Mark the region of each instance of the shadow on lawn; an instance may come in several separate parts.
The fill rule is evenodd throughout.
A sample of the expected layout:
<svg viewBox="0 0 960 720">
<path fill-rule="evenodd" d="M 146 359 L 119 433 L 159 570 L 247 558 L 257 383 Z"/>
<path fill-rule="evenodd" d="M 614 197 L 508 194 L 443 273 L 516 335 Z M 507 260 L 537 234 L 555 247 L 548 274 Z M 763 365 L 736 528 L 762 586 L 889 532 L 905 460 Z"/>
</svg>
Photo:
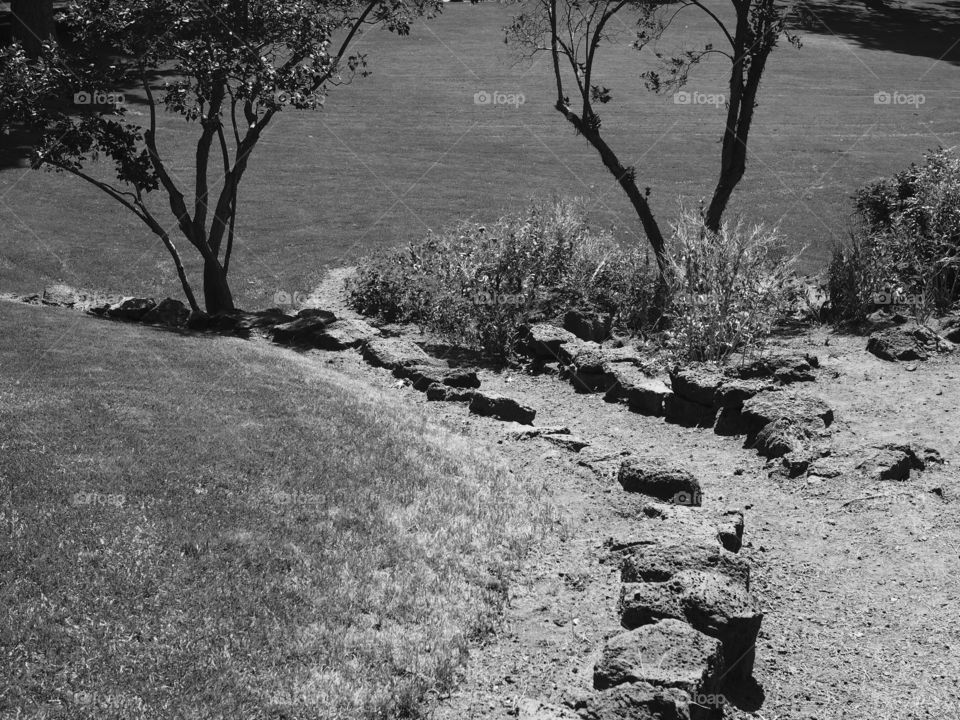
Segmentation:
<svg viewBox="0 0 960 720">
<path fill-rule="evenodd" d="M 804 0 L 796 6 L 800 20 L 793 29 L 801 33 L 813 33 L 838 36 L 855 42 L 866 49 L 885 50 L 903 54 L 926 57 L 960 65 L 960 0 L 938 0 L 922 2 L 907 2 L 903 0 L 836 1 L 832 0 Z M 886 9 L 869 9 L 874 5 L 886 4 Z"/>
</svg>

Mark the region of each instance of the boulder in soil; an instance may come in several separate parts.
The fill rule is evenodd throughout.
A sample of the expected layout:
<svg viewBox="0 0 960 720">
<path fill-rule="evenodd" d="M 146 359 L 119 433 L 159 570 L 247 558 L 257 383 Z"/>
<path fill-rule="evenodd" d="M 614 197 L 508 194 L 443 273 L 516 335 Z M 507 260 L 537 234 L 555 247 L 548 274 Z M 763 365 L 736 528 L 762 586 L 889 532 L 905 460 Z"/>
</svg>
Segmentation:
<svg viewBox="0 0 960 720">
<path fill-rule="evenodd" d="M 670 389 L 661 380 L 647 376 L 639 367 L 626 363 L 609 363 L 608 368 L 612 382 L 605 395 L 605 399 L 609 402 L 625 402 L 632 411 L 649 416 L 663 416 L 664 400 L 671 394 Z"/>
<path fill-rule="evenodd" d="M 719 573 L 686 570 L 679 573 L 668 581 L 656 583 L 629 583 L 622 586 L 620 607 L 621 623 L 630 629 L 667 619 L 684 620 L 697 630 L 719 640 L 723 647 L 723 675 L 736 682 L 751 678 L 755 656 L 754 648 L 763 617 L 754 598 L 742 585 Z"/>
<path fill-rule="evenodd" d="M 564 343 L 579 342 L 578 338 L 571 332 L 546 323 L 537 323 L 530 325 L 523 325 L 518 331 L 518 351 L 532 358 L 548 362 L 556 361 L 560 355 L 560 348 Z"/>
<path fill-rule="evenodd" d="M 908 325 L 888 329 L 872 334 L 868 341 L 867 350 L 879 358 L 888 361 L 926 361 L 932 354 L 953 352 L 954 344 L 927 327 L 920 325 Z"/>
<path fill-rule="evenodd" d="M 587 309 L 575 309 L 567 312 L 564 317 L 564 329 L 572 333 L 580 339 L 600 343 L 607 339 L 610 335 L 612 317 Z"/>
<path fill-rule="evenodd" d="M 765 379 L 773 381 L 781 385 L 788 385 L 793 383 L 814 381 L 816 377 L 814 370 L 820 367 L 819 358 L 811 354 L 785 353 L 747 361 L 727 369 L 727 375 L 742 379 Z"/>
<path fill-rule="evenodd" d="M 717 531 L 718 539 L 723 547 L 727 550 L 734 553 L 739 552 L 742 546 L 742 538 L 744 530 L 744 517 L 742 512 L 738 510 L 727 510 L 722 515 L 717 524 Z"/>
<path fill-rule="evenodd" d="M 889 480 L 900 481 L 908 479 L 912 470 L 923 471 L 929 462 L 942 463 L 942 459 L 937 451 L 929 449 L 919 451 L 909 444 L 888 444 L 869 449 L 866 458 L 857 465 L 856 469 L 876 480 Z"/>
<path fill-rule="evenodd" d="M 79 301 L 79 295 L 78 291 L 69 285 L 61 284 L 55 284 L 44 288 L 40 299 L 42 304 L 51 306 L 72 307 Z"/>
<path fill-rule="evenodd" d="M 803 426 L 815 431 L 829 427 L 834 418 L 833 410 L 819 399 L 786 391 L 773 390 L 761 392 L 743 403 L 743 416 L 751 432 L 757 432 L 768 424 L 778 420 L 786 420 L 790 424 Z"/>
<path fill-rule="evenodd" d="M 274 341 L 280 344 L 293 345 L 306 345 L 313 346 L 321 334 L 325 332 L 327 327 L 336 321 L 334 316 L 326 315 L 321 315 L 298 318 L 290 322 L 276 325 L 272 329 Z"/>
<path fill-rule="evenodd" d="M 677 368 L 669 374 L 673 391 L 679 398 L 710 408 L 715 408 L 717 404 L 717 392 L 725 379 L 716 369 L 706 366 L 693 366 L 684 368 Z"/>
<path fill-rule="evenodd" d="M 429 365 L 436 362 L 417 344 L 401 338 L 372 338 L 363 345 L 360 351 L 366 361 L 375 367 L 380 367 L 392 370 L 397 367 L 409 367 L 413 365 Z"/>
<path fill-rule="evenodd" d="M 106 310 L 106 316 L 117 320 L 128 322 L 142 322 L 146 316 L 157 307 L 156 301 L 149 298 L 128 298 L 112 305 Z"/>
<path fill-rule="evenodd" d="M 625 491 L 641 494 L 682 505 L 701 506 L 702 493 L 699 481 L 690 472 L 672 465 L 665 460 L 653 459 L 627 458 L 621 464 L 618 474 L 618 480 Z"/>
<path fill-rule="evenodd" d="M 645 682 L 633 682 L 595 693 L 581 699 L 575 706 L 580 720 L 711 720 L 722 717 L 723 697 L 719 695 L 698 697 L 695 702 L 687 693 L 676 688 L 658 687 Z"/>
<path fill-rule="evenodd" d="M 594 668 L 593 682 L 595 689 L 602 690 L 630 683 L 642 682 L 659 688 L 676 688 L 692 696 L 715 695 L 719 688 L 723 662 L 721 645 L 719 641 L 700 632 L 684 622 L 668 619 L 616 635 L 607 641 Z"/>
<path fill-rule="evenodd" d="M 379 335 L 379 330 L 360 320 L 345 319 L 336 321 L 324 327 L 322 331 L 315 336 L 314 347 L 324 350 L 342 350 L 361 346 L 369 340 Z"/>
<path fill-rule="evenodd" d="M 708 542 L 681 539 L 665 541 L 654 539 L 638 542 L 619 543 L 615 541 L 608 543 L 611 558 L 620 565 L 622 582 L 664 582 L 680 572 L 691 569 L 722 573 L 749 590 L 750 576 L 750 566 L 742 557 L 725 549 L 716 541 Z"/>
<path fill-rule="evenodd" d="M 478 415 L 492 417 L 506 421 L 511 421 L 526 425 L 531 425 L 537 412 L 530 407 L 523 405 L 514 399 L 495 393 L 474 391 L 469 408 L 471 412 Z"/>
<path fill-rule="evenodd" d="M 181 301 L 170 298 L 165 298 L 144 316 L 143 321 L 147 323 L 162 325 L 173 327 L 180 327 L 186 325 L 190 315 L 190 309 Z"/>
</svg>

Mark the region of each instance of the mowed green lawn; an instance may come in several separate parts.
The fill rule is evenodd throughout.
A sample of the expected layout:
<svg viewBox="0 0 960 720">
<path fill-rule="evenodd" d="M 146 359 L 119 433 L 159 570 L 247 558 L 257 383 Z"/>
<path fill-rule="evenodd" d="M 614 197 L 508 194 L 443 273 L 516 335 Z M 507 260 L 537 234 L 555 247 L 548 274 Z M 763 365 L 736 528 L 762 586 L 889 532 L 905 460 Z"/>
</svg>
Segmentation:
<svg viewBox="0 0 960 720">
<path fill-rule="evenodd" d="M 545 527 L 539 487 L 495 464 L 490 455 L 376 393 L 287 350 L 237 340 L 193 337 L 90 318 L 75 312 L 4 303 L 0 307 L 5 339 L 0 344 L 0 696 L 0 718 L 245 718 L 400 718 L 415 715 L 419 703 L 452 686 L 468 643 L 494 627 L 512 564 Z"/>
<path fill-rule="evenodd" d="M 240 237 L 233 268 L 235 292 L 244 306 L 270 306 L 274 292 L 310 290 L 324 266 L 344 264 L 363 254 L 416 237 L 461 217 L 491 218 L 522 207 L 531 195 L 572 194 L 585 197 L 596 224 L 613 227 L 624 242 L 642 242 L 631 208 L 586 143 L 575 135 L 555 109 L 548 58 L 519 63 L 515 49 L 502 42 L 513 8 L 495 3 L 449 3 L 436 21 L 418 24 L 408 39 L 375 30 L 363 37 L 358 49 L 368 53 L 374 75 L 333 91 L 326 111 L 284 114 L 257 151 L 241 195 Z M 957 20 L 949 16 L 949 1 L 900 3 L 915 24 L 903 27 L 865 11 L 862 3 L 822 1 L 810 3 L 820 14 L 811 31 L 801 31 L 805 45 L 800 51 L 785 44 L 771 60 L 754 126 L 747 177 L 735 195 L 731 212 L 782 226 L 794 247 L 807 247 L 805 269 L 821 268 L 833 243 L 844 238 L 850 218 L 850 195 L 859 184 L 904 167 L 931 147 L 956 145 L 960 76 Z M 31 291 L 53 280 L 116 292 L 178 294 L 177 280 L 159 243 L 107 199 L 70 178 L 9 167 L 0 172 L 0 290 Z M 690 204 L 713 191 L 724 111 L 711 105 L 681 105 L 646 92 L 638 75 L 642 68 L 625 25 L 623 47 L 607 54 L 600 83 L 613 89 L 615 100 L 602 110 L 610 142 L 650 188 L 656 214 L 666 224 L 682 195 Z M 721 43 L 716 30 L 702 13 L 687 11 L 676 23 L 666 50 Z M 166 118 L 160 144 L 176 157 L 175 170 L 189 188 L 191 146 L 180 135 L 182 122 Z M 724 93 L 725 60 L 716 57 L 694 71 L 689 91 Z M 480 91 L 524 94 L 519 107 L 474 104 L 474 95 Z M 876 105 L 877 91 L 924 94 L 923 105 Z M 132 95 L 132 121 L 144 121 L 143 108 Z"/>
</svg>

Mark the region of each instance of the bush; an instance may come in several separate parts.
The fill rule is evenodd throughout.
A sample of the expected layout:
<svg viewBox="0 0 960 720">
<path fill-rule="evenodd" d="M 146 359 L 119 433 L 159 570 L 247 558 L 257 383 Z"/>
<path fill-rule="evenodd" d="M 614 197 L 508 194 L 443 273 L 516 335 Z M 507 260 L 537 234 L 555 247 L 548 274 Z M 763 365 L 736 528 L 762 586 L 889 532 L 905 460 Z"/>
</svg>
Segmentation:
<svg viewBox="0 0 960 720">
<path fill-rule="evenodd" d="M 911 308 L 913 314 L 921 319 L 934 311 L 947 311 L 960 298 L 960 159 L 952 151 L 940 149 L 928 154 L 921 165 L 914 164 L 890 178 L 868 184 L 857 191 L 855 202 L 859 223 L 849 243 L 835 249 L 830 270 L 830 292 L 832 309 L 836 320 L 860 320 L 877 307 L 902 304 Z"/>
<path fill-rule="evenodd" d="M 739 220 L 734 226 L 724 223 L 717 234 L 704 228 L 701 214 L 681 209 L 679 219 L 674 227 L 669 284 L 669 328 L 665 334 L 667 347 L 679 358 L 698 360 L 722 360 L 735 351 L 755 349 L 762 345 L 777 321 L 786 315 L 796 302 L 796 285 L 791 279 L 795 256 L 785 256 L 785 246 L 777 230 L 758 225 L 749 229 Z"/>
<path fill-rule="evenodd" d="M 415 322 L 458 344 L 481 349 L 500 358 L 510 355 L 517 326 L 534 316 L 559 317 L 570 308 L 587 306 L 614 317 L 620 324 L 641 331 L 652 301 L 657 271 L 644 251 L 621 249 L 608 233 L 595 233 L 586 223 L 582 206 L 576 201 L 534 202 L 525 213 L 500 219 L 490 227 L 468 221 L 360 264 L 349 291 L 351 304 L 358 311 L 390 321 Z"/>
</svg>

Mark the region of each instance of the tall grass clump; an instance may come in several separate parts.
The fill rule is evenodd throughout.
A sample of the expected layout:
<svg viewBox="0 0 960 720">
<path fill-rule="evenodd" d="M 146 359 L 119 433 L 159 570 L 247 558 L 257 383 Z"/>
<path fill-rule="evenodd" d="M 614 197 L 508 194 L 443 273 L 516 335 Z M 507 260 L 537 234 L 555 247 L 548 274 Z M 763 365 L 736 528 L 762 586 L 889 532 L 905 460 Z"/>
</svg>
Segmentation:
<svg viewBox="0 0 960 720">
<path fill-rule="evenodd" d="M 835 248 L 829 274 L 829 289 L 832 309 L 835 320 L 860 320 L 879 307 L 901 307 L 921 320 L 932 313 L 948 311 L 960 298 L 960 159 L 954 151 L 942 149 L 926 154 L 922 164 L 915 164 L 891 177 L 868 184 L 858 190 L 855 199 L 857 223 L 850 241 Z"/>
<path fill-rule="evenodd" d="M 462 346 L 476 348 L 498 357 L 509 356 L 518 326 L 531 318 L 555 319 L 571 308 L 585 306 L 613 317 L 619 324 L 640 331 L 653 299 L 657 270 L 643 250 L 620 248 L 609 233 L 594 231 L 588 226 L 582 205 L 575 200 L 533 202 L 525 212 L 502 218 L 489 226 L 466 221 L 362 263 L 350 287 L 350 302 L 357 311 L 389 321 L 414 322 Z"/>
<path fill-rule="evenodd" d="M 795 285 L 791 280 L 795 256 L 786 255 L 784 243 L 777 229 L 770 229 L 760 225 L 749 227 L 741 221 L 723 224 L 719 232 L 714 233 L 705 228 L 700 213 L 682 209 L 673 230 L 669 279 L 668 328 L 665 332 L 666 345 L 678 359 L 722 361 L 733 352 L 761 348 L 778 320 L 788 314 L 795 303 Z"/>
</svg>

